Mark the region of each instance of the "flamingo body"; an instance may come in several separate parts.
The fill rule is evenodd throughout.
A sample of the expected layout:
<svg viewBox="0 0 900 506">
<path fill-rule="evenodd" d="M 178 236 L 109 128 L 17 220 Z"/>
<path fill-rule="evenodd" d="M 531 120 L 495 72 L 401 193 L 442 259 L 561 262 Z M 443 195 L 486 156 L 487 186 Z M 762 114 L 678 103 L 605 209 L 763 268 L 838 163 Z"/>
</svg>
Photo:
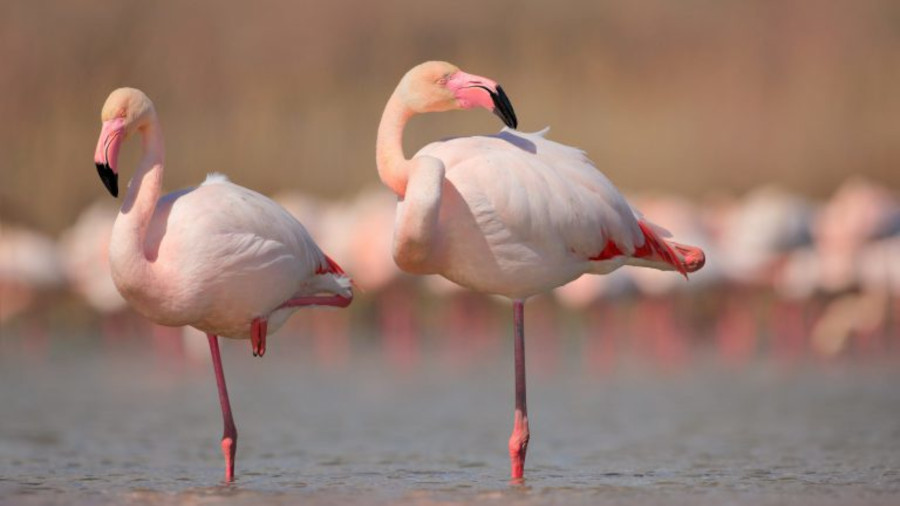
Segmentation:
<svg viewBox="0 0 900 506">
<path fill-rule="evenodd" d="M 267 320 L 269 333 L 275 332 L 298 307 L 281 307 L 284 302 L 294 298 L 326 292 L 349 294 L 349 279 L 333 270 L 327 258 L 299 222 L 279 205 L 258 193 L 230 182 L 222 175 L 213 175 L 197 188 L 169 193 L 160 199 L 149 224 L 145 246 L 146 255 L 165 269 L 164 279 L 149 283 L 131 268 L 132 263 L 126 248 L 121 247 L 122 227 L 119 222 L 114 226 L 110 260 L 114 280 L 125 298 L 142 314 L 157 323 L 174 326 L 191 325 L 205 332 L 231 338 L 250 338 L 252 320 L 263 315 Z"/>
<path fill-rule="evenodd" d="M 590 161 L 582 151 L 544 138 L 547 130 L 530 134 L 506 129 L 497 135 L 456 138 L 427 145 L 414 156 L 413 163 L 426 157 L 439 160 L 444 168 L 444 181 L 429 193 L 434 199 L 426 204 L 413 199 L 414 204 L 440 207 L 433 232 L 432 255 L 424 264 L 429 273 L 438 273 L 459 284 L 479 291 L 522 299 L 567 283 L 586 273 L 606 274 L 623 265 L 649 263 L 633 256 L 648 241 L 639 218 L 616 188 Z M 658 268 L 671 269 L 678 267 L 657 262 Z M 412 205 L 402 201 L 400 214 Z M 655 225 L 646 223 L 652 239 Z M 428 163 L 419 163 L 417 168 L 428 167 Z"/>
<path fill-rule="evenodd" d="M 515 298 L 524 298 L 566 283 L 586 272 L 612 270 L 624 262 L 611 259 L 593 263 L 588 258 L 602 250 L 608 240 L 615 240 L 623 250 L 632 250 L 642 238 L 637 222 L 627 203 L 603 175 L 592 166 L 581 151 L 548 140 L 540 133 L 528 134 L 505 130 L 497 135 L 459 138 L 428 144 L 413 158 L 430 157 L 439 159 L 445 168 L 445 180 L 434 204 L 440 206 L 433 249 L 433 269 L 457 283 L 479 291 Z M 596 212 L 586 214 L 582 209 L 589 205 L 596 206 Z"/>
</svg>

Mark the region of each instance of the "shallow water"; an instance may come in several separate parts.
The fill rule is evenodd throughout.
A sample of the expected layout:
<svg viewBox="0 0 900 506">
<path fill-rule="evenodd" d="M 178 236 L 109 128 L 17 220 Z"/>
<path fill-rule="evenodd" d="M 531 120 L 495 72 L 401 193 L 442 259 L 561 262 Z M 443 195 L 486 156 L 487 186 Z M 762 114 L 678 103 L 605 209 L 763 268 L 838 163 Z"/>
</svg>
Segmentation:
<svg viewBox="0 0 900 506">
<path fill-rule="evenodd" d="M 511 343 L 504 339 L 494 351 L 479 351 L 471 356 L 429 348 L 402 359 L 358 338 L 340 360 L 323 361 L 312 341 L 275 336 L 264 359 L 253 359 L 247 342 L 223 342 L 223 360 L 239 432 L 237 483 L 222 485 L 221 416 L 208 357 L 169 355 L 153 341 L 103 341 L 93 336 L 51 336 L 40 352 L 25 353 L 21 336 L 5 335 L 0 348 L 0 503 L 5 504 L 277 504 L 457 504 L 900 504 L 900 369 L 895 359 L 829 362 L 756 360 L 729 368 L 697 356 L 681 367 L 660 367 L 638 360 L 622 360 L 605 372 L 585 365 L 577 346 L 564 349 L 547 367 L 539 344 L 529 351 L 529 405 L 532 434 L 524 484 L 509 484 L 506 444 L 512 422 Z"/>
</svg>

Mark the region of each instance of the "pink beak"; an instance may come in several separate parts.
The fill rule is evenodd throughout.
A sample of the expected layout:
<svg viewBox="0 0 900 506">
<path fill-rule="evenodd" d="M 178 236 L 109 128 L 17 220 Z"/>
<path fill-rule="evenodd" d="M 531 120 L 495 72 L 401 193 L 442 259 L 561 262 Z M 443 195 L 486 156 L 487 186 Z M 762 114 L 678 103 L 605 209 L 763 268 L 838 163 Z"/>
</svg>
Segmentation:
<svg viewBox="0 0 900 506">
<path fill-rule="evenodd" d="M 503 90 L 496 82 L 486 78 L 458 71 L 449 79 L 447 86 L 454 94 L 462 108 L 466 109 L 480 107 L 490 110 L 499 117 L 509 127 L 515 129 L 517 125 L 517 119 L 511 103 Z"/>
<path fill-rule="evenodd" d="M 118 178 L 117 167 L 120 148 L 125 136 L 125 118 L 118 117 L 104 122 L 103 123 L 97 146 L 95 150 L 95 164 L 99 175 L 102 181 L 110 193 L 116 198 L 118 194 Z"/>
</svg>

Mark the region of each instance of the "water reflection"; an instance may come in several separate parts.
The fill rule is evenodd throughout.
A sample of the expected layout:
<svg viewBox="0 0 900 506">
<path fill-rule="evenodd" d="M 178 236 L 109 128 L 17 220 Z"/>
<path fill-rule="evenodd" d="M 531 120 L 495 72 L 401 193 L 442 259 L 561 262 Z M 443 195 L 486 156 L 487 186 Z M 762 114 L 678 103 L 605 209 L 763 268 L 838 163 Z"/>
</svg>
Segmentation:
<svg viewBox="0 0 900 506">
<path fill-rule="evenodd" d="M 569 329 L 553 340 L 537 331 L 530 350 L 532 418 L 531 469 L 525 485 L 510 488 L 505 450 L 512 394 L 511 344 L 503 332 L 507 308 L 482 302 L 484 329 L 498 328 L 497 336 L 474 336 L 468 355 L 458 335 L 431 325 L 417 348 L 399 360 L 370 334 L 350 330 L 341 360 L 324 360 L 316 318 L 337 312 L 308 311 L 271 341 L 271 354 L 253 360 L 244 341 L 224 341 L 223 353 L 242 439 L 237 484 L 222 487 L 218 442 L 220 422 L 209 358 L 157 346 L 150 334 L 107 341 L 92 333 L 48 335 L 45 354 L 24 355 L 26 334 L 4 335 L 0 372 L 0 402 L 4 407 L 0 438 L 0 502 L 65 504 L 202 502 L 209 503 L 378 503 L 431 504 L 445 502 L 537 504 L 552 500 L 581 505 L 600 502 L 764 504 L 775 497 L 792 497 L 797 504 L 883 503 L 900 488 L 900 432 L 896 422 L 900 407 L 896 359 L 886 356 L 822 362 L 757 356 L 736 368 L 693 346 L 685 348 L 684 362 L 672 366 L 666 353 L 637 356 L 637 345 L 589 334 L 582 323 L 556 314 L 533 328 Z M 605 345 L 629 350 L 598 362 L 587 353 Z"/>
</svg>

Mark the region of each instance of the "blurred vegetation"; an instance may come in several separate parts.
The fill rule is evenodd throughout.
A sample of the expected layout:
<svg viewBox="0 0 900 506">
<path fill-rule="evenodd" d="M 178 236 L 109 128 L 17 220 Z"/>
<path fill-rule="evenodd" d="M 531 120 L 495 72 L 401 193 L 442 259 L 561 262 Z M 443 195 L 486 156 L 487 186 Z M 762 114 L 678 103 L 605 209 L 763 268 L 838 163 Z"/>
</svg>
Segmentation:
<svg viewBox="0 0 900 506">
<path fill-rule="evenodd" d="M 741 191 L 771 180 L 808 194 L 824 196 L 850 174 L 865 174 L 897 187 L 900 178 L 900 3 L 893 0 L 681 0 L 547 2 L 538 0 L 376 1 L 54 1 L 6 0 L 0 4 L 0 219 L 20 221 L 55 233 L 74 222 L 75 213 L 95 199 L 108 198 L 95 174 L 92 161 L 102 102 L 112 89 L 125 85 L 142 88 L 153 98 L 163 123 L 168 155 L 166 187 L 172 189 L 197 183 L 209 171 L 225 171 L 233 180 L 266 193 L 287 187 L 334 198 L 377 182 L 373 152 L 380 111 L 400 76 L 412 65 L 428 59 L 448 59 L 470 72 L 497 79 L 509 93 L 524 131 L 552 126 L 551 138 L 584 148 L 615 183 L 628 190 L 653 188 L 699 196 L 716 191 Z M 495 132 L 502 126 L 488 113 L 456 113 L 415 120 L 407 138 L 408 156 L 427 141 L 446 136 Z M 136 155 L 136 142 L 125 150 L 122 166 L 127 178 Z"/>
</svg>

